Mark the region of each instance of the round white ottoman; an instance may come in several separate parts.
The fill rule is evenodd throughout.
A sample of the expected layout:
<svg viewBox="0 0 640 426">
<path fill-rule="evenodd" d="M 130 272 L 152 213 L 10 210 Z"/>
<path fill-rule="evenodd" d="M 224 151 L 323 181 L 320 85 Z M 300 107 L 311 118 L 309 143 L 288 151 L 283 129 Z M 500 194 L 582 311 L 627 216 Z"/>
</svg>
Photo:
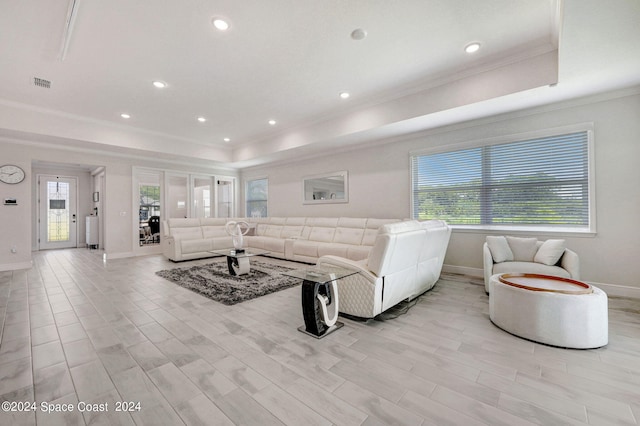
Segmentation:
<svg viewBox="0 0 640 426">
<path fill-rule="evenodd" d="M 545 344 L 567 348 L 585 349 L 605 346 L 608 342 L 608 302 L 606 293 L 598 288 L 582 282 L 551 276 L 531 274 L 495 274 L 490 279 L 489 307 L 491 321 L 497 326 L 508 332 L 520 337 Z"/>
</svg>

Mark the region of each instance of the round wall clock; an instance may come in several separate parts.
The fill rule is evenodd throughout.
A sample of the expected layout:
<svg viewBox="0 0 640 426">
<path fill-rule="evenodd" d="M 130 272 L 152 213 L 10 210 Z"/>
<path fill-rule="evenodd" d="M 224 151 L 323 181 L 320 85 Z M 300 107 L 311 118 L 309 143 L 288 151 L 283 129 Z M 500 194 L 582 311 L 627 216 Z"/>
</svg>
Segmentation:
<svg viewBox="0 0 640 426">
<path fill-rule="evenodd" d="M 15 184 L 19 183 L 23 181 L 25 177 L 25 173 L 23 169 L 18 166 L 12 165 L 4 165 L 0 167 L 0 181 L 9 184 Z"/>
</svg>

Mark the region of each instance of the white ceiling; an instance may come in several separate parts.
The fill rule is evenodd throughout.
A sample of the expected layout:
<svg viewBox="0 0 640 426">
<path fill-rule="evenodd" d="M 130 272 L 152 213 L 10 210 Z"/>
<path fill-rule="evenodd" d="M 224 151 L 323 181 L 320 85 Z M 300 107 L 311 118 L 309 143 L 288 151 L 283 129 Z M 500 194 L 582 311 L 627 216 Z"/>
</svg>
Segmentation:
<svg viewBox="0 0 640 426">
<path fill-rule="evenodd" d="M 241 1 L 73 0 L 66 1 L 0 0 L 0 137 L 143 155 L 148 150 L 163 158 L 242 167 L 417 131 L 446 124 L 640 84 L 640 1 L 634 0 L 248 0 Z M 232 27 L 222 34 L 210 24 L 213 16 L 226 17 Z M 463 49 L 471 41 L 481 42 L 481 50 L 469 56 Z M 368 33 L 364 40 L 354 41 L 349 34 L 359 27 Z M 33 85 L 34 76 L 51 81 L 50 90 Z M 161 90 L 152 87 L 152 80 L 163 80 L 169 86 Z M 345 90 L 352 95 L 345 101 L 337 95 Z M 69 26 L 66 21 L 70 10 L 75 11 Z M 128 121 L 120 117 L 122 111 L 132 115 Z M 198 115 L 208 118 L 204 124 L 197 121 Z M 274 127 L 266 123 L 270 119 L 278 120 Z"/>
</svg>

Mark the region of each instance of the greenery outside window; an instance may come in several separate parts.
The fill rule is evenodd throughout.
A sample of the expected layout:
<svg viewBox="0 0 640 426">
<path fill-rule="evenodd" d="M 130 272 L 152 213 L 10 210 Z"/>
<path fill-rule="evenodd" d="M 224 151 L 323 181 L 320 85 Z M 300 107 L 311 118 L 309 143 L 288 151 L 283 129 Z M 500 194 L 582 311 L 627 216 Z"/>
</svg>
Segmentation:
<svg viewBox="0 0 640 426">
<path fill-rule="evenodd" d="M 583 130 L 567 133 L 444 152 L 411 154 L 412 193 L 412 214 L 415 219 L 442 219 L 457 228 L 471 228 L 576 232 L 595 232 L 595 224 L 591 214 L 593 203 L 590 160 L 591 130 Z"/>
<path fill-rule="evenodd" d="M 250 180 L 246 182 L 246 216 L 255 217 L 268 217 L 268 178 L 262 178 L 260 179 Z"/>
</svg>

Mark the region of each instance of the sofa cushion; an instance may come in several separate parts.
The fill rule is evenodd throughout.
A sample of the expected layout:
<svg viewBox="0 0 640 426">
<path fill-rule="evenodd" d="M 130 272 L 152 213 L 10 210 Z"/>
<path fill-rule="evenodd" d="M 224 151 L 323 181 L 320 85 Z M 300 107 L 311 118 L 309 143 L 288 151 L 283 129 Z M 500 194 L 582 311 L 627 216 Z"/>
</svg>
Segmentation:
<svg viewBox="0 0 640 426">
<path fill-rule="evenodd" d="M 327 227 L 334 228 L 338 226 L 339 218 L 311 217 L 313 218 L 307 218 L 306 225 L 314 227 Z"/>
<path fill-rule="evenodd" d="M 285 223 L 288 226 L 304 226 L 306 223 L 307 218 L 305 217 L 287 217 Z"/>
<path fill-rule="evenodd" d="M 217 226 L 217 227 L 221 226 L 225 226 L 227 222 L 234 220 L 235 219 L 223 218 L 200 218 L 200 224 L 203 226 Z"/>
<path fill-rule="evenodd" d="M 179 228 L 200 227 L 200 219 L 196 218 L 170 218 L 166 221 L 171 229 Z"/>
<path fill-rule="evenodd" d="M 504 236 L 487 236 L 486 241 L 492 256 L 494 263 L 500 263 L 506 261 L 514 261 L 514 255 L 511 249 L 507 240 Z"/>
<path fill-rule="evenodd" d="M 264 238 L 262 249 L 275 253 L 285 253 L 285 239 L 280 239 L 265 237 L 261 237 Z"/>
<path fill-rule="evenodd" d="M 178 227 L 176 228 L 172 227 L 170 231 L 171 235 L 177 240 L 202 239 L 203 237 L 201 227 L 197 226 L 198 227 Z"/>
<path fill-rule="evenodd" d="M 346 258 L 357 261 L 366 260 L 369 256 L 370 250 L 371 252 L 371 247 L 367 246 L 357 246 L 349 245 L 347 248 L 347 254 Z"/>
<path fill-rule="evenodd" d="M 380 227 L 386 224 L 397 222 L 399 221 L 395 219 L 379 219 L 371 218 L 367 219 L 366 228 L 364 232 L 363 237 L 361 244 L 367 246 L 373 246 Z"/>
<path fill-rule="evenodd" d="M 338 227 L 335 231 L 334 238 L 333 242 L 343 244 L 360 245 L 362 241 L 364 233 L 364 228 L 350 228 Z"/>
<path fill-rule="evenodd" d="M 547 265 L 556 265 L 563 254 L 565 250 L 565 239 L 550 239 L 543 242 L 536 253 L 534 259 L 535 262 L 540 263 Z"/>
<path fill-rule="evenodd" d="M 287 219 L 286 217 L 270 217 L 268 223 L 271 224 L 279 225 L 283 225 L 286 223 Z"/>
<path fill-rule="evenodd" d="M 281 225 L 276 225 L 271 224 L 267 225 L 263 235 L 269 237 L 280 238 L 283 226 Z"/>
<path fill-rule="evenodd" d="M 318 258 L 318 243 L 316 242 L 304 240 L 293 240 L 293 254 L 298 255 Z"/>
<path fill-rule="evenodd" d="M 366 218 L 358 218 L 342 217 L 338 219 L 337 227 L 352 228 L 358 228 L 362 229 L 366 228 L 367 220 Z"/>
<path fill-rule="evenodd" d="M 332 242 L 334 237 L 335 232 L 335 228 L 329 227 L 315 226 L 311 228 L 308 238 L 308 240 L 312 241 L 323 242 Z"/>
<path fill-rule="evenodd" d="M 510 273 L 523 273 L 536 274 L 551 275 L 566 278 L 571 278 L 569 272 L 558 266 L 551 266 L 540 263 L 530 262 L 508 261 L 500 263 L 494 265 L 493 272 L 495 274 Z"/>
<path fill-rule="evenodd" d="M 285 225 L 282 229 L 280 237 L 284 239 L 289 238 L 300 237 L 302 234 L 304 227 L 305 226 L 299 225 L 294 225 L 296 226 L 289 225 Z"/>
<path fill-rule="evenodd" d="M 513 253 L 513 260 L 517 261 L 528 262 L 534 262 L 534 257 L 537 251 L 537 242 L 538 242 L 536 238 L 526 238 L 507 236 L 506 238 L 509 244 L 510 249 Z"/>
<path fill-rule="evenodd" d="M 202 226 L 202 234 L 204 238 L 210 238 L 225 237 L 230 235 L 226 232 L 226 231 L 224 226 L 218 225 L 220 226 Z"/>
<path fill-rule="evenodd" d="M 182 240 L 181 243 L 182 254 L 189 254 L 194 253 L 205 252 L 209 251 L 213 249 L 213 245 L 211 239 L 190 239 L 188 240 Z"/>
<path fill-rule="evenodd" d="M 348 246 L 343 244 L 323 243 L 318 243 L 318 247 L 317 252 L 319 257 L 327 255 L 333 255 L 345 258 L 347 258 Z"/>
</svg>

